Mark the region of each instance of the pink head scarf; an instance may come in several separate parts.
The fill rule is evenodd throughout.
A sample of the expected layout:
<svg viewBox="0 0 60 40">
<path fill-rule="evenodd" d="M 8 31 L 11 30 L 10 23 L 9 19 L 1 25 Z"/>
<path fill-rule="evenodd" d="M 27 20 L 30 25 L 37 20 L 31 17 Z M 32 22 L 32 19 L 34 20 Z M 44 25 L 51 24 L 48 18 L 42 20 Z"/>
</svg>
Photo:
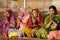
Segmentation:
<svg viewBox="0 0 60 40">
<path fill-rule="evenodd" d="M 26 23 L 30 16 L 28 12 L 25 8 L 22 7 L 18 10 L 18 17 L 23 20 L 21 21 L 24 23 Z M 23 18 L 20 16 L 20 12 L 19 11 L 22 11 L 24 13 L 24 17 Z"/>
</svg>

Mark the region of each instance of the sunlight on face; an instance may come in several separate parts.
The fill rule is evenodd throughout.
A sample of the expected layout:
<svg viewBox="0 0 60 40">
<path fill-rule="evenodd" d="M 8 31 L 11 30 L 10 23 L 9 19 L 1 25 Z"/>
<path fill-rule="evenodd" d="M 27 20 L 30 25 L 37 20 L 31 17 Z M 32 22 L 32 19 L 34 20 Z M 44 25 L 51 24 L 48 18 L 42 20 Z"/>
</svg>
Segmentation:
<svg viewBox="0 0 60 40">
<path fill-rule="evenodd" d="M 53 15 L 55 11 L 54 12 L 53 8 L 52 8 L 49 10 L 52 15 Z"/>
<path fill-rule="evenodd" d="M 19 11 L 21 17 L 25 16 L 23 15 L 25 14 L 21 11 Z"/>
<path fill-rule="evenodd" d="M 33 12 L 33 16 L 36 17 L 37 17 L 38 13 L 34 10 Z"/>
<path fill-rule="evenodd" d="M 10 15 L 7 11 L 4 15 L 4 16 L 9 17 Z"/>
</svg>

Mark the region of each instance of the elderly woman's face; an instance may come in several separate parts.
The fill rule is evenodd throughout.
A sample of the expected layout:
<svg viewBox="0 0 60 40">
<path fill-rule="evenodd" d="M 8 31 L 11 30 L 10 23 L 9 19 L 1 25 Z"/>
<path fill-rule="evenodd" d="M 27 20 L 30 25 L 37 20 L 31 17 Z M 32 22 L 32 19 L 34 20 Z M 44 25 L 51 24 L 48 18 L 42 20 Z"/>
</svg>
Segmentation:
<svg viewBox="0 0 60 40">
<path fill-rule="evenodd" d="M 52 15 L 55 13 L 53 12 L 55 12 L 53 8 L 52 8 L 49 10 Z"/>
<path fill-rule="evenodd" d="M 4 15 L 4 16 L 9 17 L 10 16 L 9 12 L 6 12 Z"/>
<path fill-rule="evenodd" d="M 21 11 L 19 12 L 21 17 L 25 16 L 23 15 L 25 14 Z"/>
</svg>

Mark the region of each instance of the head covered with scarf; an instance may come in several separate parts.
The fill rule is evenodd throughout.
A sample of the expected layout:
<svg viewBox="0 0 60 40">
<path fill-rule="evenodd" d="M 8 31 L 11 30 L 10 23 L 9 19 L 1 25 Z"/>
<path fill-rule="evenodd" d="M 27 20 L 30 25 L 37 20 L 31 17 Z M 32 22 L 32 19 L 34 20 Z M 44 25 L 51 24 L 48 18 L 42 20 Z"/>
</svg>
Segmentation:
<svg viewBox="0 0 60 40">
<path fill-rule="evenodd" d="M 13 11 L 10 9 L 9 9 L 5 12 L 9 12 L 8 13 L 12 15 L 10 16 L 14 19 L 14 23 L 16 26 L 16 18 Z"/>
<path fill-rule="evenodd" d="M 22 19 L 22 22 L 26 23 L 28 19 L 30 16 L 28 12 L 25 8 L 21 7 L 20 9 L 19 7 L 18 14 L 19 19 Z M 24 15 L 24 17 L 23 19 L 20 15 L 20 11 L 22 11 Z"/>
<path fill-rule="evenodd" d="M 8 23 L 6 26 L 5 23 L 6 23 L 5 19 L 6 21 L 5 16 L 4 18 L 0 24 L 0 27 L 3 27 L 4 24 L 5 26 L 5 33 L 8 33 L 9 27 Z M 14 20 L 14 24 L 16 25 L 16 19 L 14 13 L 11 9 L 7 9 L 6 12 L 7 12 L 11 15 L 10 18 L 11 16 Z M 8 20 L 10 20 L 9 17 Z"/>
</svg>

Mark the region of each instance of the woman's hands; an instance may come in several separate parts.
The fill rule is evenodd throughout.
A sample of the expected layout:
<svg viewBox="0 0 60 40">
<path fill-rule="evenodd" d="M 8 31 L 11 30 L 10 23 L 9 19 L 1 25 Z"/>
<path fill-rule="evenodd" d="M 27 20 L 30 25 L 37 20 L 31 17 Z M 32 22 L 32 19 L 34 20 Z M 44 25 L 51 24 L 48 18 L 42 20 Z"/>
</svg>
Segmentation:
<svg viewBox="0 0 60 40">
<path fill-rule="evenodd" d="M 53 23 L 52 16 L 50 16 L 50 22 L 47 24 L 45 28 L 49 28 L 52 23 Z"/>
<path fill-rule="evenodd" d="M 52 16 L 50 16 L 50 21 L 46 26 L 45 28 L 49 28 L 52 23 L 56 26 L 57 26 L 57 23 L 54 22 L 52 18 Z"/>
<path fill-rule="evenodd" d="M 57 25 L 57 24 L 53 19 L 52 21 L 52 17 L 50 17 L 50 22 L 52 22 L 56 27 Z"/>
</svg>

